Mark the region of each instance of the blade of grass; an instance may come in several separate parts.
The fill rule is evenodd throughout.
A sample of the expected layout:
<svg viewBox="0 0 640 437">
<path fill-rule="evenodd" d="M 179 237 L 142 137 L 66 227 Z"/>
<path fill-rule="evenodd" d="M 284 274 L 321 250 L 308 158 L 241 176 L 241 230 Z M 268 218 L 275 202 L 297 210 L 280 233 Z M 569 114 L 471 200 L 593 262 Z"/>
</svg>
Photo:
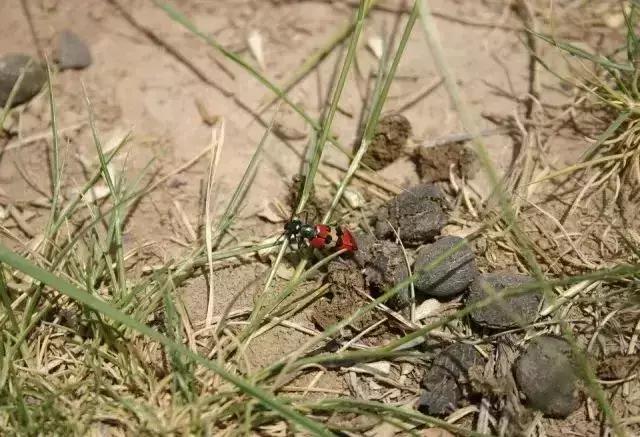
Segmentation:
<svg viewBox="0 0 640 437">
<path fill-rule="evenodd" d="M 9 296 L 4 270 L 4 266 L 0 264 L 0 301 L 4 308 L 4 310 L 7 315 L 14 332 L 14 335 L 18 335 L 20 328 L 14 311 L 11 305 L 11 300 Z M 28 362 L 29 354 L 26 345 L 22 344 L 19 349 L 22 356 L 24 360 Z"/>
<path fill-rule="evenodd" d="M 379 119 L 396 71 L 419 12 L 419 10 L 416 2 L 406 24 L 397 50 L 392 63 L 379 91 L 374 97 L 374 104 L 371 113 L 368 118 L 365 128 L 363 138 L 356 154 L 339 186 L 330 206 L 323 219 L 323 223 L 328 223 L 349 182 L 355 173 L 374 135 L 377 124 Z"/>
<path fill-rule="evenodd" d="M 621 125 L 627 121 L 630 118 L 631 114 L 629 111 L 622 111 L 618 116 L 607 128 L 604 132 L 600 134 L 593 145 L 586 151 L 580 159 L 580 161 L 586 161 L 592 158 L 593 156 L 603 143 L 609 139 L 616 132 L 617 132 Z"/>
<path fill-rule="evenodd" d="M 188 359 L 184 359 L 181 354 L 168 349 L 168 353 L 171 358 L 172 366 L 172 375 L 174 382 L 175 389 L 179 391 L 185 401 L 190 402 L 194 400 L 194 386 L 195 379 L 192 371 L 192 367 Z M 169 338 L 177 344 L 183 344 L 182 331 L 182 325 L 179 314 L 173 301 L 172 295 L 175 295 L 175 290 L 170 294 L 169 289 L 165 289 L 163 298 L 164 302 L 165 322 L 165 328 Z"/>
<path fill-rule="evenodd" d="M 272 130 L 278 111 L 276 113 L 272 119 L 254 153 L 241 179 L 229 201 L 216 230 L 216 240 L 211 249 L 219 247 L 222 238 L 227 230 L 231 225 L 239 207 L 249 188 L 254 176 L 264 148 Z M 181 272 L 178 276 L 178 283 L 187 278 L 190 273 L 205 262 L 211 262 L 234 256 L 258 251 L 267 248 L 272 247 L 276 244 L 272 244 L 257 245 L 252 248 L 239 248 L 239 250 L 224 251 L 221 253 L 213 253 L 213 250 L 208 250 L 205 244 L 200 247 L 187 256 L 187 260 L 181 267 L 170 268 L 167 264 L 164 269 L 166 273 L 173 270 L 177 270 Z M 165 283 L 161 288 L 165 287 L 170 283 L 166 280 L 159 280 L 159 283 Z M 175 276 L 171 282 L 175 287 L 176 281 Z M 228 252 L 228 256 L 224 254 Z"/>
<path fill-rule="evenodd" d="M 414 341 L 422 338 L 430 332 L 449 323 L 454 320 L 459 319 L 478 309 L 486 307 L 509 297 L 535 292 L 547 284 L 556 287 L 574 285 L 583 281 L 597 281 L 595 280 L 617 282 L 622 278 L 631 278 L 640 273 L 638 266 L 625 266 L 612 269 L 608 269 L 563 279 L 549 281 L 541 283 L 536 281 L 525 285 L 506 289 L 499 294 L 495 294 L 473 304 L 465 307 L 454 313 L 422 327 L 381 347 L 340 353 L 323 353 L 299 359 L 289 366 L 290 371 L 306 366 L 316 364 L 333 364 L 368 361 L 375 361 L 396 356 L 403 356 L 413 351 L 403 349 L 408 345 L 413 346 Z M 261 371 L 256 378 L 265 378 L 269 375 L 281 371 L 286 364 L 287 356 Z M 377 300 L 387 298 L 395 289 L 391 289 Z M 393 288 L 406 286 L 407 280 Z"/>
<path fill-rule="evenodd" d="M 605 57 L 592 54 L 582 49 L 571 44 L 556 41 L 555 38 L 530 30 L 527 31 L 531 33 L 546 42 L 574 56 L 588 60 L 610 70 L 616 70 L 628 72 L 634 72 L 634 67 L 629 64 L 622 64 L 614 62 Z"/>
<path fill-rule="evenodd" d="M 356 13 L 355 26 L 339 76 L 338 81 L 336 85 L 328 112 L 325 118 L 309 164 L 309 170 L 305 176 L 304 185 L 296 210 L 296 214 L 300 214 L 306 204 L 315 180 L 316 173 L 320 163 L 325 145 L 329 137 L 333 120 L 346 82 L 347 77 L 354 59 L 357 46 L 364 24 L 367 10 L 370 7 L 371 1 L 364 0 L 361 4 Z"/>
<path fill-rule="evenodd" d="M 124 256 L 124 252 L 122 242 L 122 208 L 114 207 L 111 224 L 113 231 L 113 242 L 110 244 L 115 252 L 118 283 L 115 290 L 118 297 L 126 294 L 126 280 Z M 86 88 L 83 83 L 83 92 L 88 112 L 90 128 L 92 133 L 93 139 L 98 155 L 102 176 L 108 187 L 114 204 L 120 204 L 120 194 L 113 179 L 110 168 L 104 155 L 101 142 L 98 135 L 91 103 L 88 96 Z"/>
<path fill-rule="evenodd" d="M 567 167 L 549 174 L 529 183 L 528 185 L 532 185 L 564 175 L 574 172 L 578 170 L 591 167 L 599 164 L 617 160 L 623 160 L 628 157 L 632 156 L 635 152 L 630 150 L 629 152 L 605 156 L 576 164 L 571 165 Z"/>
<path fill-rule="evenodd" d="M 338 413 L 343 413 L 347 411 L 358 413 L 366 412 L 370 414 L 397 417 L 405 420 L 414 421 L 420 424 L 436 426 L 447 430 L 458 435 L 473 437 L 488 437 L 487 434 L 477 433 L 451 424 L 444 420 L 427 416 L 411 409 L 403 408 L 372 401 L 342 398 L 336 399 L 325 399 L 315 402 L 306 402 L 299 405 L 301 409 L 307 409 L 310 411 L 332 411 Z"/>
<path fill-rule="evenodd" d="M 257 167 L 261 159 L 263 150 L 272 131 L 276 119 L 279 113 L 280 104 L 276 110 L 251 159 L 225 210 L 220 221 L 217 231 L 217 239 L 215 247 L 219 246 L 221 239 L 225 233 L 230 227 L 242 201 L 245 197 L 256 172 Z"/>
<path fill-rule="evenodd" d="M 301 213 L 309 198 L 322 157 L 323 151 L 327 141 L 330 137 L 331 127 L 349 71 L 355 57 L 355 53 L 365 20 L 365 10 L 372 0 L 363 0 L 356 13 L 355 25 L 340 73 L 334 90 L 329 109 L 325 118 L 318 136 L 312 135 L 314 140 L 307 172 L 304 179 L 304 184 L 295 209 L 296 216 Z M 285 239 L 267 280 L 250 319 L 249 327 L 253 328 L 257 317 L 261 312 L 265 298 L 288 246 L 288 241 Z M 295 272 L 302 272 L 307 261 L 303 259 Z"/>
<path fill-rule="evenodd" d="M 52 138 L 51 174 L 52 188 L 51 215 L 49 223 L 47 226 L 49 236 L 53 224 L 57 219 L 59 211 L 59 203 L 61 184 L 61 174 L 59 150 L 59 139 L 57 121 L 57 117 L 52 87 L 52 75 L 50 66 L 47 62 L 47 74 L 48 78 L 47 82 L 50 104 L 51 128 L 53 133 Z"/>
<path fill-rule="evenodd" d="M 59 157 L 59 138 L 57 128 L 57 119 L 52 87 L 52 75 L 50 66 L 47 62 L 47 82 L 49 98 L 49 106 L 51 118 L 52 140 L 52 145 L 50 175 L 52 186 L 52 195 L 49 218 L 45 230 L 43 239 L 37 245 L 36 250 L 43 244 L 43 257 L 48 260 L 51 256 L 53 252 L 55 244 L 55 238 L 54 225 L 57 219 L 59 206 L 61 173 Z M 29 323 L 40 300 L 43 286 L 34 284 L 35 288 L 34 293 L 30 296 L 24 311 L 22 327 L 23 331 L 27 330 Z"/>
</svg>

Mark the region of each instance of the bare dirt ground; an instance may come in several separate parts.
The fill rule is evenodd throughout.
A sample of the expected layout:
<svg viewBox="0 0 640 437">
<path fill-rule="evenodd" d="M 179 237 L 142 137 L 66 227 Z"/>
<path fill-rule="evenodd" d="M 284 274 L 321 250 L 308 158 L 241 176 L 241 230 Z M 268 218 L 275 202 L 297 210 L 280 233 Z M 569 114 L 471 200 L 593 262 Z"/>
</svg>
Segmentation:
<svg viewBox="0 0 640 437">
<path fill-rule="evenodd" d="M 134 137 L 125 154 L 127 171 L 134 177 L 154 158 L 153 168 L 163 175 L 188 162 L 209 145 L 211 132 L 198 110 L 199 101 L 211 114 L 226 118 L 226 137 L 218 174 L 217 211 L 228 201 L 265 129 L 247 109 L 256 111 L 270 95 L 266 89 L 174 23 L 149 2 L 86 1 L 81 4 L 63 1 L 28 2 L 39 47 L 50 53 L 57 33 L 69 28 L 86 40 L 92 51 L 94 65 L 83 71 L 67 71 L 57 74 L 54 86 L 60 128 L 72 127 L 89 119 L 82 91 L 84 83 L 104 142 L 131 129 Z M 284 82 L 312 52 L 324 46 L 336 30 L 348 24 L 353 9 L 340 2 L 205 2 L 187 2 L 181 7 L 205 32 L 216 36 L 223 45 L 251 58 L 246 42 L 250 31 L 256 30 L 264 37 L 265 74 L 277 82 Z M 519 19 L 501 2 L 477 3 L 441 1 L 432 6 L 443 15 L 438 19 L 448 56 L 474 109 L 507 118 L 517 110 L 517 103 L 495 91 L 513 89 L 517 96 L 527 92 L 527 55 L 508 27 Z M 142 200 L 129 222 L 124 235 L 128 250 L 142 246 L 153 264 L 172 256 L 190 236 L 176 210 L 176 203 L 196 230 L 202 213 L 203 188 L 207 177 L 207 159 L 203 159 Z M 413 33 L 385 111 L 409 106 L 403 113 L 413 125 L 412 143 L 421 144 L 462 131 L 419 31 Z M 285 199 L 291 177 L 300 171 L 300 158 L 277 139 L 270 142 L 241 214 L 244 219 L 234 230 L 241 240 L 274 232 L 281 225 L 267 226 L 254 218 L 270 200 Z M 43 197 L 31 185 L 41 186 L 43 193 L 50 182 L 38 175 L 47 175 L 46 142 L 40 141 L 7 153 L 1 164 L 2 187 L 10 203 L 26 203 Z M 364 94 L 377 68 L 375 56 L 363 46 L 357 57 L 361 77 L 351 77 L 333 129 L 345 145 L 355 143 Z M 292 91 L 291 98 L 316 117 L 326 105 L 328 82 L 339 60 L 334 52 Z M 38 54 L 19 0 L 4 6 L 0 51 Z M 81 172 L 76 156 L 96 156 L 87 123 L 64 138 L 67 172 Z M 25 137 L 46 130 L 50 119 L 48 103 L 43 95 L 23 112 L 20 134 Z M 387 10 L 374 11 L 364 39 L 392 30 L 403 2 L 387 2 Z M 386 168 L 381 175 L 400 186 L 407 186 L 418 181 L 414 166 L 405 158 Z M 487 139 L 493 159 L 505 169 L 513 153 L 510 137 L 496 134 Z M 149 30 L 183 55 L 206 77 L 200 77 L 146 35 Z M 308 129 L 294 112 L 285 110 L 280 123 L 293 131 L 308 133 Z M 222 304 L 227 300 L 225 289 L 240 291 L 241 285 L 233 281 L 220 287 Z M 306 137 L 289 142 L 298 153 L 303 153 Z M 328 159 L 345 164 L 345 157 L 334 151 Z M 429 93 L 412 104 L 423 92 L 432 89 Z M 123 18 L 123 10 L 136 22 Z M 30 179 L 28 184 L 18 168 Z"/>
<path fill-rule="evenodd" d="M 88 1 L 79 5 L 63 1 L 30 4 L 38 44 L 49 51 L 57 32 L 70 28 L 89 42 L 95 63 L 85 71 L 65 71 L 57 76 L 54 92 L 58 100 L 59 124 L 62 128 L 88 120 L 81 87 L 84 82 L 105 141 L 120 130 L 134 129 L 135 141 L 127 152 L 127 167 L 133 175 L 153 157 L 158 161 L 154 165 L 166 173 L 195 157 L 210 141 L 210 131 L 198 111 L 198 100 L 212 114 L 226 118 L 227 132 L 218 175 L 220 186 L 217 201 L 222 205 L 239 180 L 265 128 L 244 108 L 256 110 L 269 94 L 264 88 L 167 18 L 165 14 L 146 1 L 122 2 L 121 9 L 110 1 Z M 338 2 L 218 2 L 186 2 L 182 8 L 205 32 L 216 36 L 222 44 L 249 57 L 246 40 L 250 31 L 256 30 L 264 37 L 265 74 L 277 82 L 284 82 L 309 54 L 326 44 L 330 37 L 350 19 L 353 9 Z M 447 53 L 475 110 L 509 116 L 517 109 L 513 100 L 496 95 L 495 88 L 527 93 L 527 55 L 507 27 L 518 18 L 500 3 L 470 5 L 464 2 L 436 2 L 433 8 L 453 18 L 439 20 Z M 192 220 L 200 215 L 201 184 L 207 175 L 207 163 L 204 159 L 141 204 L 126 232 L 133 246 L 151 240 L 161 252 L 170 248 L 172 199 L 177 201 Z M 279 141 L 272 141 L 242 214 L 250 218 L 263 207 L 263 200 L 284 198 L 290 178 L 299 171 L 299 159 Z M 401 108 L 438 81 L 438 76 L 419 32 L 414 32 L 385 110 Z M 413 124 L 413 142 L 420 144 L 439 137 L 462 132 L 443 87 L 435 86 L 433 91 L 403 112 Z M 348 87 L 334 129 L 344 144 L 352 144 L 356 138 L 357 122 L 369 76 L 377 69 L 375 57 L 363 47 L 357 55 L 362 77 L 354 77 Z M 15 151 L 2 162 L 3 187 L 15 202 L 32 200 L 39 196 L 25 185 L 13 162 L 19 159 L 30 174 L 42 173 L 43 142 Z M 327 82 L 335 69 L 336 55 L 332 54 L 292 92 L 292 99 L 316 117 L 326 104 Z M 19 1 L 4 5 L 1 51 L 37 53 Z M 26 109 L 21 134 L 25 136 L 42 131 L 49 119 L 46 98 Z M 74 154 L 93 154 L 89 130 L 86 125 L 68 137 L 69 167 L 73 168 Z M 144 31 L 149 30 L 187 57 L 207 77 L 205 81 L 148 38 Z M 405 159 L 384 171 L 383 175 L 401 185 L 417 181 L 415 172 Z M 398 14 L 375 10 L 366 37 L 391 31 Z M 498 163 L 508 163 L 512 152 L 508 136 L 491 136 L 489 149 Z M 281 123 L 290 129 L 305 132 L 304 124 L 286 110 Z M 250 236 L 261 230 L 252 222 L 239 231 Z M 122 17 L 123 8 L 136 20 L 138 28 Z M 305 141 L 299 139 L 292 144 L 301 154 Z M 482 24 L 496 21 L 505 23 L 501 28 Z M 392 10 L 400 8 L 400 3 L 388 2 Z M 460 24 L 464 18 L 474 25 Z"/>
<path fill-rule="evenodd" d="M 265 87 L 170 19 L 148 0 L 93 0 L 74 2 L 67 0 L 4 0 L 0 10 L 0 54 L 19 52 L 51 55 L 56 34 L 70 28 L 89 45 L 94 62 L 86 70 L 55 72 L 53 85 L 59 128 L 66 129 L 62 146 L 68 190 L 81 186 L 85 178 L 81 158 L 96 160 L 84 94 L 90 100 L 103 145 L 131 130 L 132 138 L 114 166 L 124 168 L 131 181 L 144 170 L 160 179 L 187 164 L 209 146 L 211 130 L 206 117 L 224 117 L 226 130 L 217 176 L 213 210 L 219 215 L 239 180 L 276 109 L 272 108 L 257 117 L 260 107 L 271 95 Z M 484 115 L 482 128 L 491 131 L 518 124 L 528 95 L 535 90 L 536 98 L 550 105 L 565 103 L 572 94 L 552 75 L 538 67 L 535 89 L 531 86 L 530 58 L 519 31 L 526 16 L 511 0 L 433 0 L 432 5 L 446 55 L 473 112 Z M 322 47 L 352 18 L 354 1 L 187 0 L 175 3 L 201 30 L 258 67 L 246 41 L 254 31 L 262 37 L 265 60 L 262 73 L 276 83 L 284 84 L 311 54 Z M 203 215 L 203 199 L 208 173 L 208 156 L 203 157 L 144 197 L 128 219 L 124 234 L 125 250 L 144 255 L 139 267 L 160 264 L 184 252 L 198 234 Z M 15 147 L 5 152 L 0 163 L 0 201 L 17 208 L 25 222 L 7 218 L 2 224 L 21 239 L 13 247 L 28 246 L 46 219 L 46 210 L 34 206 L 49 191 L 47 139 L 20 145 L 19 139 L 48 131 L 51 119 L 47 99 L 42 93 L 22 109 L 12 128 L 19 135 L 10 140 Z M 384 111 L 401 111 L 412 124 L 410 148 L 464 132 L 424 41 L 424 35 L 414 28 Z M 310 130 L 294 112 L 283 105 L 277 120 L 289 139 L 271 138 L 253 184 L 231 232 L 239 241 L 256 240 L 280 232 L 282 223 L 272 223 L 257 217 L 271 201 L 284 204 L 292 177 L 298 173 Z M 351 146 L 358 138 L 358 121 L 379 61 L 365 42 L 393 32 L 406 18 L 406 5 L 401 1 L 381 1 L 371 15 L 332 130 L 345 145 Z M 260 264 L 216 266 L 216 316 L 235 300 L 234 311 L 251 307 L 255 291 L 262 287 L 267 268 Z M 570 2 L 563 3 L 547 17 L 558 37 L 585 42 L 597 51 L 603 42 L 610 48 L 621 41 L 618 24 L 605 25 L 588 22 L 601 6 L 593 5 L 589 18 L 572 12 Z M 343 54 L 340 49 L 334 50 L 290 92 L 290 98 L 317 119 L 326 107 L 331 80 Z M 572 163 L 586 148 L 584 137 L 571 126 L 564 126 L 545 138 L 546 164 L 556 169 Z M 280 331 L 279 327 L 253 344 L 247 356 L 257 369 L 303 343 L 307 337 L 298 331 Z M 511 131 L 501 131 L 484 137 L 491 158 L 501 173 L 506 171 L 520 151 Z M 181 293 L 194 330 L 201 326 L 206 314 L 207 284 L 204 278 L 191 279 Z M 408 154 L 379 173 L 386 182 L 403 189 L 419 182 L 419 176 Z M 567 425 L 577 435 L 593 435 L 595 424 L 580 411 L 566 422 L 549 424 L 548 435 L 566 434 Z M 326 373 L 315 386 L 341 393 L 353 388 L 339 374 Z M 565 60 L 542 43 L 538 51 L 555 69 L 566 69 Z M 486 180 L 481 173 L 468 183 L 481 199 L 488 195 Z M 325 160 L 346 167 L 348 158 L 332 149 Z M 295 322 L 313 329 L 310 319 L 300 316 Z M 492 267 L 503 260 L 498 256 L 483 262 Z M 550 272 L 560 273 L 570 271 L 556 268 L 551 260 Z M 373 197 L 376 189 L 363 187 L 366 196 Z M 32 25 L 31 29 L 22 4 L 27 5 Z M 320 188 L 331 183 L 320 177 Z M 325 168 L 329 175 L 338 174 L 329 166 Z"/>
</svg>

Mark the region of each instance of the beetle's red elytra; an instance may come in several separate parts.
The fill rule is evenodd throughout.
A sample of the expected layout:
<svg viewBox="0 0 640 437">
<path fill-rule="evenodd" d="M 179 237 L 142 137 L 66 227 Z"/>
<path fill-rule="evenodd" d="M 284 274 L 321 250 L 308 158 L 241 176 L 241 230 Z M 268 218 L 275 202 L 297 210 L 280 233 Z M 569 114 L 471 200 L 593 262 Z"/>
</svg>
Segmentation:
<svg viewBox="0 0 640 437">
<path fill-rule="evenodd" d="M 336 250 L 345 250 L 348 252 L 353 252 L 357 250 L 357 245 L 356 241 L 351 232 L 347 229 L 343 227 L 339 227 L 337 231 L 338 237 L 336 243 Z"/>
</svg>

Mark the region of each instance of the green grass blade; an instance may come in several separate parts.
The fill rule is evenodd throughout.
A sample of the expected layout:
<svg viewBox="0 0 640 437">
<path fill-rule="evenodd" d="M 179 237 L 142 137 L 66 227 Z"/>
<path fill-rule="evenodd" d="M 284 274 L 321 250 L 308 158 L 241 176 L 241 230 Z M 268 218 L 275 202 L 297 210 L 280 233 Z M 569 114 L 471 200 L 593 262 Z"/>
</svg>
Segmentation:
<svg viewBox="0 0 640 437">
<path fill-rule="evenodd" d="M 174 390 L 182 394 L 183 399 L 188 402 L 194 400 L 194 387 L 195 379 L 192 370 L 192 366 L 189 360 L 185 359 L 178 353 L 169 349 L 168 354 L 171 359 L 173 372 L 172 375 L 174 382 Z M 173 295 L 175 295 L 175 289 L 170 289 L 165 286 L 163 294 L 165 329 L 170 339 L 179 344 L 183 343 L 181 319 L 173 300 Z"/>
<path fill-rule="evenodd" d="M 355 28 L 351 37 L 344 63 L 343 63 L 330 105 L 329 110 L 324 120 L 320 134 L 315 144 L 308 171 L 305 176 L 304 185 L 295 214 L 299 214 L 303 209 L 309 197 L 322 156 L 323 151 L 330 134 L 332 124 L 346 81 L 349 72 L 354 59 L 357 46 L 364 25 L 368 2 L 363 0 L 357 12 Z"/>
<path fill-rule="evenodd" d="M 116 206 L 113 211 L 112 219 L 110 226 L 114 232 L 109 232 L 113 237 L 112 244 L 116 259 L 116 268 L 118 276 L 118 284 L 117 289 L 120 295 L 124 294 L 126 289 L 126 279 L 124 257 L 124 252 L 122 242 L 122 209 Z M 89 122 L 95 146 L 98 154 L 102 176 L 106 183 L 110 191 L 114 204 L 118 204 L 120 199 L 120 195 L 112 176 L 96 129 L 94 117 L 90 100 L 86 91 L 83 86 L 84 95 L 89 114 Z"/>
<path fill-rule="evenodd" d="M 51 174 L 52 188 L 51 214 L 47 228 L 49 237 L 53 236 L 51 233 L 52 225 L 56 222 L 59 211 L 59 204 L 61 184 L 61 173 L 59 151 L 59 141 L 56 112 L 52 86 L 52 75 L 50 65 L 47 63 L 47 81 L 50 109 L 51 120 L 52 138 Z"/>
<path fill-rule="evenodd" d="M 531 30 L 527 30 L 531 33 L 546 42 L 574 56 L 591 61 L 605 68 L 612 70 L 616 70 L 628 72 L 633 72 L 635 68 L 629 64 L 623 64 L 617 63 L 605 57 L 592 54 L 582 49 L 571 44 L 556 41 L 555 38 Z"/>
<path fill-rule="evenodd" d="M 329 209 L 325 215 L 323 222 L 327 223 L 330 219 L 352 177 L 358 168 L 361 160 L 366 152 L 369 144 L 373 138 L 382 110 L 395 75 L 396 71 L 405 49 L 412 30 L 418 16 L 419 9 L 416 2 L 414 6 L 404 29 L 400 43 L 389 70 L 382 84 L 380 91 L 376 93 L 373 107 L 367 121 L 364 131 L 363 138 L 357 152 L 348 169 L 335 194 Z"/>
<path fill-rule="evenodd" d="M 224 234 L 230 227 L 242 201 L 245 197 L 252 182 L 261 159 L 263 150 L 272 131 L 278 110 L 264 133 L 247 167 L 228 204 L 218 225 L 216 242 L 214 248 L 218 247 Z"/>
<path fill-rule="evenodd" d="M 312 411 L 317 410 L 325 412 L 331 411 L 341 413 L 348 411 L 359 413 L 365 411 L 373 415 L 381 415 L 387 417 L 391 416 L 404 420 L 429 425 L 436 426 L 447 430 L 461 436 L 478 437 L 488 437 L 488 435 L 471 431 L 465 429 L 451 424 L 444 420 L 428 416 L 416 411 L 384 404 L 379 402 L 342 398 L 336 399 L 325 399 L 311 403 L 302 404 L 301 407 Z"/>
<path fill-rule="evenodd" d="M 622 124 L 628 120 L 631 115 L 630 111 L 625 111 L 620 113 L 616 119 L 610 124 L 604 132 L 599 135 L 595 142 L 583 155 L 579 160 L 583 162 L 590 160 L 596 153 L 599 147 L 606 141 L 619 129 Z"/>
<path fill-rule="evenodd" d="M 57 220 L 53 225 L 53 232 L 56 233 L 60 228 L 66 219 L 75 213 L 77 207 L 84 195 L 86 195 L 95 185 L 100 179 L 102 175 L 102 171 L 100 167 L 94 174 L 83 186 L 77 193 L 73 199 L 67 202 L 66 206 L 62 210 Z M 116 155 L 127 142 L 129 138 L 129 134 L 122 138 L 122 140 L 108 155 L 106 159 L 107 166 Z"/>
<path fill-rule="evenodd" d="M 632 2 L 630 10 L 627 14 L 625 7 L 621 7 L 622 12 L 624 17 L 627 30 L 626 37 L 627 56 L 628 60 L 632 65 L 635 64 L 638 54 L 638 50 L 640 47 L 640 43 L 636 34 L 637 15 L 636 4 Z"/>
<path fill-rule="evenodd" d="M 318 136 L 312 135 L 313 143 L 309 164 L 304 180 L 304 184 L 295 209 L 296 215 L 301 213 L 310 195 L 319 166 L 324 148 L 331 135 L 331 127 L 348 74 L 354 59 L 358 41 L 364 26 L 366 11 L 370 1 L 363 0 L 356 13 L 355 26 L 336 85 L 333 92 L 330 106 Z M 266 293 L 269 289 L 288 246 L 288 241 L 285 240 L 272 267 L 264 286 L 263 293 L 259 298 L 252 314 L 249 328 L 253 328 L 257 316 L 261 310 Z M 298 272 L 303 270 L 307 260 L 303 260 L 298 267 Z"/>
<path fill-rule="evenodd" d="M 473 143 L 480 162 L 489 177 L 492 187 L 496 192 L 501 208 L 502 216 L 515 241 L 519 247 L 528 267 L 540 285 L 546 299 L 553 303 L 555 298 L 549 281 L 545 280 L 542 270 L 533 253 L 531 243 L 528 237 L 520 228 L 515 214 L 506 192 L 488 155 L 486 148 L 480 139 L 475 121 L 461 97 L 458 86 L 445 59 L 436 28 L 427 0 L 418 0 L 420 5 L 421 18 L 427 41 L 432 52 L 437 66 L 444 78 L 447 89 L 460 116 L 463 125 L 468 132 L 473 135 Z M 584 371 L 588 378 L 587 384 L 591 389 L 602 411 L 616 432 L 620 429 L 616 416 L 606 400 L 602 388 L 595 379 L 593 372 L 585 360 Z M 617 64 L 605 58 L 596 57 L 586 52 L 568 45 L 560 46 L 570 53 L 598 63 L 608 70 L 633 71 L 633 66 Z M 577 345 L 572 334 L 565 324 L 561 324 L 564 338 L 576 349 Z M 555 45 L 554 39 L 532 32 L 544 40 Z"/>
</svg>

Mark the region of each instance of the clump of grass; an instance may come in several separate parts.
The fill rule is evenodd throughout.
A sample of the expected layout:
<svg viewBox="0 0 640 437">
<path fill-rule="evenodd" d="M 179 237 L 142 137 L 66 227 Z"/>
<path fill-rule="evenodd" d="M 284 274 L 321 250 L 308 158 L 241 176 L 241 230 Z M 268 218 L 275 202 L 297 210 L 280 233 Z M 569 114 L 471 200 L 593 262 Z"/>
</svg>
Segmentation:
<svg viewBox="0 0 640 437">
<path fill-rule="evenodd" d="M 594 141 L 593 145 L 582 155 L 580 162 L 546 176 L 537 182 L 588 169 L 587 181 L 575 200 L 574 205 L 580 203 L 586 196 L 608 186 L 614 191 L 613 201 L 617 200 L 621 208 L 631 211 L 631 205 L 639 200 L 640 186 L 640 94 L 638 82 L 640 78 L 640 40 L 637 33 L 638 15 L 638 3 L 631 1 L 627 10 L 627 2 L 621 2 L 619 6 L 625 20 L 626 36 L 626 45 L 607 56 L 594 54 L 572 44 L 555 40 L 554 36 L 531 32 L 537 37 L 573 57 L 589 62 L 594 68 L 574 69 L 575 77 L 560 78 L 581 89 L 590 98 L 589 110 L 607 114 L 609 124 Z"/>
</svg>

